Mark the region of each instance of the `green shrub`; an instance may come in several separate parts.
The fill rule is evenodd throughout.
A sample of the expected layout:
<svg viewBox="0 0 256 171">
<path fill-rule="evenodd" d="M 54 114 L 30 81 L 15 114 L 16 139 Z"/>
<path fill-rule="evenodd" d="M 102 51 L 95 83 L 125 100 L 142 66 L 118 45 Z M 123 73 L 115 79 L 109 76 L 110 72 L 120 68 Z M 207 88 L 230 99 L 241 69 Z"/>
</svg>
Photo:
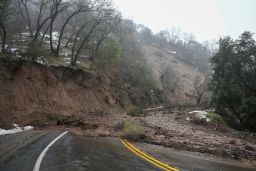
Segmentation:
<svg viewBox="0 0 256 171">
<path fill-rule="evenodd" d="M 13 79 L 13 78 L 15 75 L 17 71 L 19 71 L 24 61 L 20 58 L 18 58 L 12 55 L 8 54 L 0 54 L 0 59 L 1 57 L 3 61 L 7 63 L 8 68 L 11 70 L 11 74 L 9 75 L 10 77 L 8 78 L 12 79 Z"/>
<path fill-rule="evenodd" d="M 116 40 L 112 38 L 110 39 L 105 40 L 100 50 L 101 55 L 103 56 L 104 62 L 114 64 L 118 64 L 120 62 L 121 48 L 121 47 L 117 40 Z"/>
<path fill-rule="evenodd" d="M 55 65 L 59 66 L 60 65 L 65 65 L 63 66 L 68 65 L 70 64 L 68 63 L 69 64 L 65 63 L 64 58 L 53 56 L 55 55 L 48 55 L 47 58 L 48 64 L 51 65 Z"/>
<path fill-rule="evenodd" d="M 139 117 L 140 116 L 144 116 L 144 113 L 142 108 L 137 107 L 133 105 L 131 105 L 127 107 L 127 114 L 131 116 L 135 116 Z"/>
<path fill-rule="evenodd" d="M 123 130 L 123 134 L 122 136 L 127 139 L 129 139 L 133 141 L 142 139 L 144 136 L 143 132 L 139 125 L 139 124 L 134 121 L 127 121 L 124 123 Z"/>
<path fill-rule="evenodd" d="M 218 114 L 213 112 L 208 112 L 207 117 L 208 118 L 212 121 L 213 121 L 222 125 L 227 126 L 227 125 L 224 119 L 221 115 Z"/>
<path fill-rule="evenodd" d="M 41 63 L 46 64 L 48 63 L 47 56 L 49 56 L 49 53 L 47 49 L 45 49 L 36 43 L 29 45 L 25 52 L 20 54 L 23 56 L 22 57 L 23 60 L 32 61 Z"/>
<path fill-rule="evenodd" d="M 170 105 L 180 110 L 183 110 L 187 108 L 193 108 L 195 105 L 194 101 L 190 99 L 181 99 L 177 98 L 176 102 L 174 103 L 176 104 Z"/>
</svg>

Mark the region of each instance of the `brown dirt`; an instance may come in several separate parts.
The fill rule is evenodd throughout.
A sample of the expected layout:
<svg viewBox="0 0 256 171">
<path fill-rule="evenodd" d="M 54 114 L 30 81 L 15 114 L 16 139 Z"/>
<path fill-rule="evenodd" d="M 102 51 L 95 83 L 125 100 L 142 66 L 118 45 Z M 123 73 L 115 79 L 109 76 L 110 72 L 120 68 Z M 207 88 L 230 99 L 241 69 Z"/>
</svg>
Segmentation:
<svg viewBox="0 0 256 171">
<path fill-rule="evenodd" d="M 0 127 L 5 128 L 10 127 L 14 123 L 18 123 L 21 125 L 31 124 L 35 126 L 42 126 L 39 124 L 45 124 L 49 117 L 61 115 L 68 116 L 74 115 L 77 118 L 83 118 L 90 117 L 90 113 L 107 113 L 116 105 L 110 87 L 98 76 L 89 72 L 85 72 L 80 69 L 75 69 L 67 67 L 60 67 L 54 66 L 48 67 L 40 64 L 24 62 L 21 64 L 17 64 L 9 60 L 4 59 L 0 59 L 0 83 L 1 87 L 0 92 Z"/>
<path fill-rule="evenodd" d="M 120 136 L 124 123 L 128 120 L 135 120 L 144 131 L 143 142 L 160 145 L 173 148 L 179 150 L 184 150 L 211 154 L 217 156 L 222 156 L 231 157 L 237 159 L 248 159 L 254 161 L 256 160 L 256 135 L 252 133 L 242 132 L 236 131 L 232 129 L 224 127 L 216 123 L 186 121 L 187 116 L 192 116 L 186 111 L 148 111 L 146 117 L 130 117 L 123 113 L 115 102 L 114 94 L 111 90 L 110 85 L 106 84 L 100 77 L 91 73 L 78 69 L 74 69 L 66 67 L 49 67 L 38 64 L 23 63 L 17 67 L 5 59 L 0 59 L 0 83 L 1 87 L 0 92 L 0 128 L 10 127 L 12 123 L 17 123 L 21 125 L 31 125 L 46 130 L 68 129 L 72 133 L 85 136 Z"/>
<path fill-rule="evenodd" d="M 137 123 L 142 134 L 141 138 L 136 141 L 168 147 L 179 151 L 181 150 L 194 152 L 198 152 L 205 154 L 230 158 L 234 159 L 238 159 L 241 161 L 248 162 L 256 166 L 256 133 L 243 132 L 237 131 L 214 122 L 207 122 L 205 121 L 195 122 L 193 115 L 188 113 L 190 111 L 174 111 L 170 112 L 166 111 L 159 111 L 149 112 L 143 117 L 132 117 L 120 112 L 114 112 L 104 117 L 94 116 L 89 119 L 84 119 L 86 126 L 84 127 L 65 127 L 72 133 L 83 136 L 98 136 L 103 137 L 107 136 L 114 137 L 112 136 L 118 137 L 124 135 L 122 131 L 124 122 L 132 122 Z M 56 126 L 53 126 L 46 129 L 56 130 Z M 190 121 L 185 120 L 188 116 L 193 120 Z M 59 125 L 57 129 L 62 129 Z"/>
<path fill-rule="evenodd" d="M 146 138 L 141 141 L 157 145 L 161 145 L 179 150 L 183 150 L 197 152 L 206 153 L 217 156 L 230 157 L 237 159 L 247 159 L 252 161 L 256 161 L 256 133 L 240 132 L 223 126 L 216 123 L 210 122 L 201 122 L 187 121 L 186 119 L 189 115 L 190 119 L 193 116 L 186 111 L 175 111 L 171 112 L 161 111 L 155 112 L 149 112 L 146 117 L 137 118 L 135 119 L 139 120 L 144 130 Z"/>
<path fill-rule="evenodd" d="M 168 53 L 167 50 L 162 49 L 155 46 L 152 46 L 148 44 L 142 44 L 142 49 L 143 47 L 146 62 L 151 66 L 153 73 L 154 76 L 159 86 L 159 88 L 162 88 L 161 77 L 161 76 L 165 69 L 169 67 L 171 68 L 173 73 L 178 80 L 177 81 L 177 86 L 176 86 L 174 94 L 169 95 L 169 99 L 172 103 L 176 103 L 178 101 L 184 102 L 187 98 L 186 94 L 192 90 L 193 88 L 193 83 L 196 75 L 198 75 L 202 77 L 204 77 L 204 75 L 197 69 L 191 65 L 181 60 L 174 55 Z M 161 53 L 161 56 L 157 56 L 157 53 Z"/>
<path fill-rule="evenodd" d="M 67 130 L 72 133 L 76 135 L 82 136 L 93 137 L 120 137 L 122 133 L 122 126 L 118 127 L 117 126 L 123 123 L 126 118 L 130 117 L 126 115 L 119 110 L 113 110 L 109 113 L 103 116 L 97 115 L 84 115 L 83 117 L 71 116 L 63 117 L 60 119 L 44 122 L 47 123 L 37 129 L 50 131 L 63 130 Z M 59 122 L 62 121 L 65 120 L 64 122 Z"/>
</svg>

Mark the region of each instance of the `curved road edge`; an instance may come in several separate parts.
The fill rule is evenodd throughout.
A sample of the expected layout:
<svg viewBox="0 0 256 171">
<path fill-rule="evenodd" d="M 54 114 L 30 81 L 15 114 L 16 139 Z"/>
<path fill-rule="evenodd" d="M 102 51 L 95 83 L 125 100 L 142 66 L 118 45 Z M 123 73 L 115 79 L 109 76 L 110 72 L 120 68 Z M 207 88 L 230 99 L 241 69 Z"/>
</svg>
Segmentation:
<svg viewBox="0 0 256 171">
<path fill-rule="evenodd" d="M 69 132 L 67 131 L 61 134 L 48 144 L 45 148 L 41 153 L 38 158 L 33 169 L 33 171 L 39 171 L 40 169 L 41 164 L 44 157 L 47 152 L 53 144 L 57 141 L 63 136 Z"/>
</svg>

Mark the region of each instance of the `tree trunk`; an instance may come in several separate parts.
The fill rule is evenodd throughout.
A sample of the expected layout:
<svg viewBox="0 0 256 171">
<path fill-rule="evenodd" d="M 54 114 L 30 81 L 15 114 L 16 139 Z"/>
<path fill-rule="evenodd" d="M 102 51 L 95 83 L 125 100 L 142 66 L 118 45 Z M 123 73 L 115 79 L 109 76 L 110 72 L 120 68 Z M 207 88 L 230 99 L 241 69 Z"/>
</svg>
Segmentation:
<svg viewBox="0 0 256 171">
<path fill-rule="evenodd" d="M 65 28 L 66 26 L 69 22 L 75 15 L 79 13 L 79 11 L 75 12 L 67 18 L 67 19 L 61 29 L 60 34 L 58 40 L 57 47 L 55 53 L 56 56 L 59 56 L 61 41 L 62 37 L 64 33 Z"/>
<path fill-rule="evenodd" d="M 1 25 L 2 33 L 3 33 L 1 37 L 2 44 L 1 48 L 1 52 L 3 53 L 7 52 L 6 51 L 5 45 L 6 46 L 7 32 L 6 29 L 4 25 Z"/>
<path fill-rule="evenodd" d="M 38 21 L 38 25 L 34 36 L 32 42 L 35 42 L 38 38 L 39 34 L 41 30 L 45 24 L 51 17 L 51 16 L 48 17 L 44 19 L 44 20 L 40 25 L 40 18 L 41 18 L 39 15 Z"/>
<path fill-rule="evenodd" d="M 89 68 L 92 69 L 92 66 L 94 59 L 96 56 L 98 52 L 99 48 L 102 43 L 107 37 L 107 35 L 104 36 L 104 34 L 98 42 L 96 46 L 96 48 L 91 57 L 89 58 L 90 64 Z"/>
<path fill-rule="evenodd" d="M 39 34 L 43 26 L 46 22 L 48 20 L 44 20 L 46 21 L 42 23 L 37 29 L 33 39 L 32 42 L 36 42 L 37 38 L 38 40 Z"/>
<path fill-rule="evenodd" d="M 199 105 L 201 101 L 203 94 L 201 94 L 197 97 L 197 101 L 196 104 Z"/>
<path fill-rule="evenodd" d="M 71 35 L 65 44 L 65 46 L 63 47 L 67 48 L 69 43 L 70 43 L 70 42 L 75 34 L 75 29 L 74 29 Z"/>
<path fill-rule="evenodd" d="M 77 65 L 76 64 L 76 61 L 71 61 L 70 65 L 71 64 L 73 66 Z"/>
<path fill-rule="evenodd" d="M 75 65 L 76 64 L 78 56 L 83 46 L 87 41 L 90 37 L 93 32 L 93 31 L 98 24 L 98 22 L 94 23 L 94 24 L 90 30 L 88 34 L 81 44 L 80 45 L 78 49 L 74 58 L 73 57 L 73 53 L 72 51 L 72 56 L 73 60 L 72 59 L 71 66 L 73 61 L 74 64 Z"/>
<path fill-rule="evenodd" d="M 55 15 L 51 18 L 50 27 L 50 34 L 49 32 L 50 38 L 50 48 L 52 53 L 54 53 L 53 41 L 52 36 L 53 28 L 53 24 L 56 17 Z"/>
<path fill-rule="evenodd" d="M 48 32 L 50 25 L 49 25 L 44 32 L 42 36 L 40 41 L 40 45 L 42 45 L 44 39 L 47 32 Z"/>
<path fill-rule="evenodd" d="M 97 45 L 93 55 L 93 58 L 97 55 L 99 48 L 103 41 L 107 38 L 108 34 L 106 34 L 102 35 L 102 36 L 98 42 L 97 41 Z"/>
<path fill-rule="evenodd" d="M 32 38 L 33 32 L 31 26 L 31 22 L 30 17 L 27 6 L 27 2 L 25 2 L 21 1 L 25 9 L 26 14 L 27 18 L 27 23 L 30 35 Z"/>
</svg>

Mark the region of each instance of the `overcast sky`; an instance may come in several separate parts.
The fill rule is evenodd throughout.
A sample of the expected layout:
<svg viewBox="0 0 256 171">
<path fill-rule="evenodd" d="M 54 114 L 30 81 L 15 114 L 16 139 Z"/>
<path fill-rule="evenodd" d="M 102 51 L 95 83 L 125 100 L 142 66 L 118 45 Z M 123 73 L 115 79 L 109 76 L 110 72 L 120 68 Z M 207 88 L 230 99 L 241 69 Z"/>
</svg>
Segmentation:
<svg viewBox="0 0 256 171">
<path fill-rule="evenodd" d="M 221 36 L 226 35 L 230 35 L 235 38 L 246 30 L 256 32 L 256 0 L 113 0 L 116 7 L 122 14 L 126 18 L 133 19 L 137 23 L 143 24 L 151 28 L 153 32 L 157 32 L 160 30 L 167 29 L 175 26 L 180 28 L 182 32 L 193 32 L 199 41 L 217 39 Z"/>
</svg>

